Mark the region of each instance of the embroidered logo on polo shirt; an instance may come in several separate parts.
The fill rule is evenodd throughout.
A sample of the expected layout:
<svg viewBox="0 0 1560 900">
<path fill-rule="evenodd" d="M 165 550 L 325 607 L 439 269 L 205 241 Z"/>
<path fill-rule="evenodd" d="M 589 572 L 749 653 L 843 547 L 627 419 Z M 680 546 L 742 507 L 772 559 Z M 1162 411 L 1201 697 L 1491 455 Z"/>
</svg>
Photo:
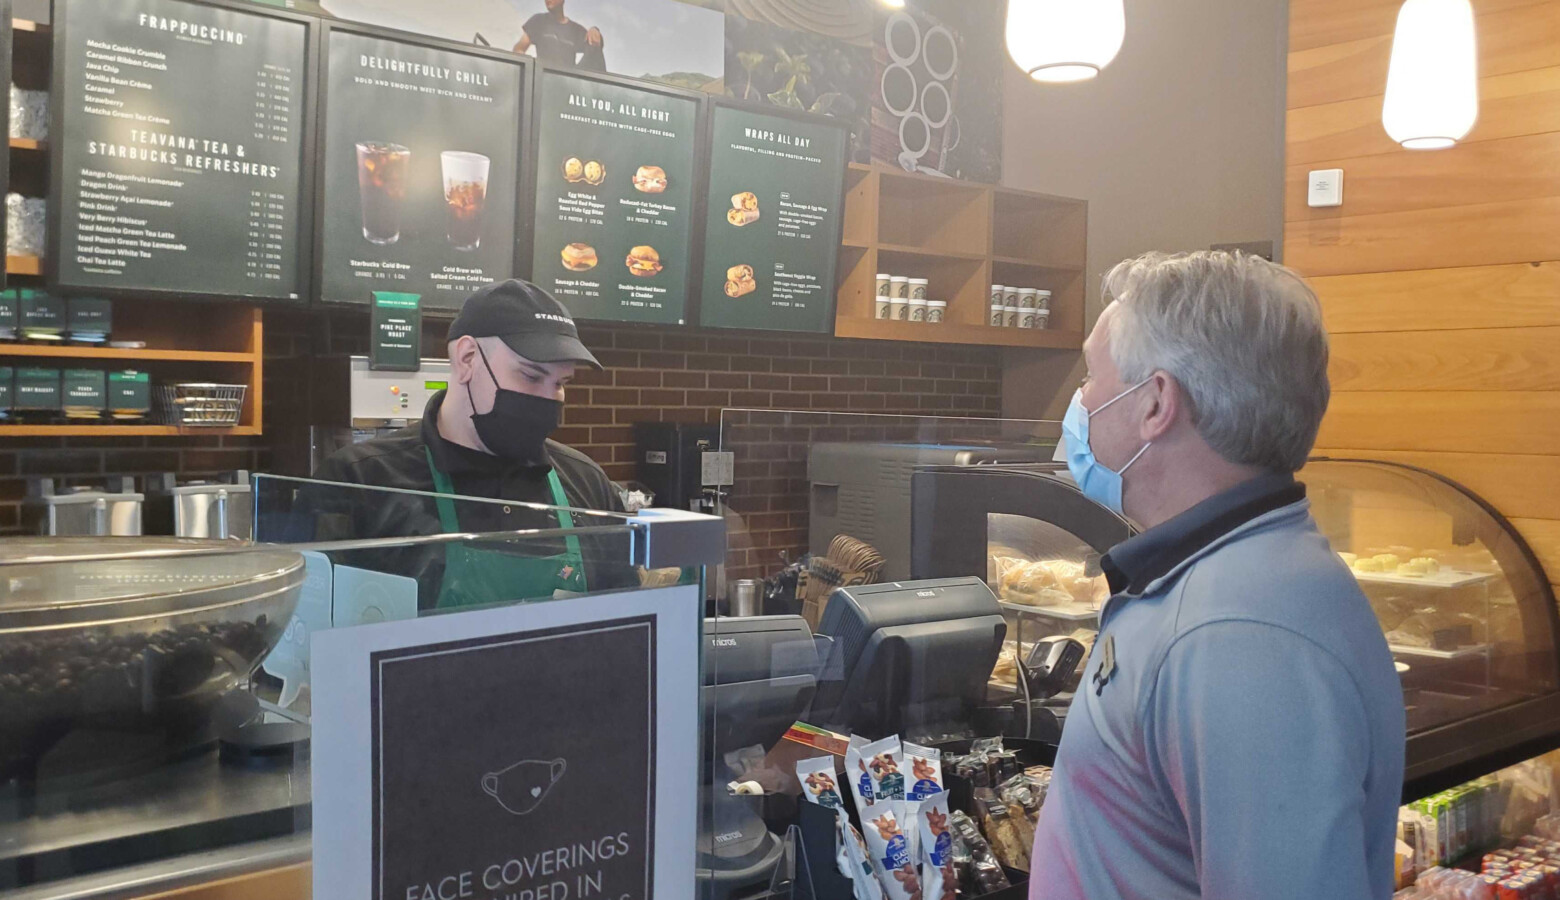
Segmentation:
<svg viewBox="0 0 1560 900">
<path fill-rule="evenodd" d="M 1100 663 L 1097 667 L 1092 680 L 1095 687 L 1097 697 L 1101 695 L 1104 687 L 1110 680 L 1116 669 L 1114 645 L 1114 636 L 1108 636 L 1102 651 Z"/>
</svg>

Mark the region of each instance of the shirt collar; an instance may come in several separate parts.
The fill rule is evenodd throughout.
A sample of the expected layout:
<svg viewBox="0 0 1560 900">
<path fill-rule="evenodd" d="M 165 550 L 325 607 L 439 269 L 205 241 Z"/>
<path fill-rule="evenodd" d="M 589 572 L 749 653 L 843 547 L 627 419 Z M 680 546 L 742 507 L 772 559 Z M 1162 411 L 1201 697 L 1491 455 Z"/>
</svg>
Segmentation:
<svg viewBox="0 0 1560 900">
<path fill-rule="evenodd" d="M 1304 499 L 1306 491 L 1304 484 L 1296 482 L 1292 474 L 1269 473 L 1255 477 L 1211 497 L 1170 519 L 1112 548 L 1101 560 L 1101 567 L 1107 578 L 1112 594 L 1140 594 L 1152 583 L 1219 538 L 1260 516 Z"/>
</svg>

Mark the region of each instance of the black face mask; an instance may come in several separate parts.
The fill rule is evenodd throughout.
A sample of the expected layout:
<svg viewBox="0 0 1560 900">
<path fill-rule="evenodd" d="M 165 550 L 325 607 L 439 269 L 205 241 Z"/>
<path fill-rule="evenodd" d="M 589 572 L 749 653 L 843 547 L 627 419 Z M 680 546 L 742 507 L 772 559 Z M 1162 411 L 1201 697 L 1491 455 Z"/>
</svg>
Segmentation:
<svg viewBox="0 0 1560 900">
<path fill-rule="evenodd" d="M 563 404 L 556 400 L 505 389 L 499 386 L 479 343 L 478 349 L 496 391 L 492 410 L 486 413 L 473 413 L 471 417 L 478 436 L 491 453 L 499 457 L 518 462 L 541 463 L 546 461 L 544 446 L 546 439 L 559 425 Z M 475 405 L 467 381 L 467 390 L 474 411 Z"/>
</svg>

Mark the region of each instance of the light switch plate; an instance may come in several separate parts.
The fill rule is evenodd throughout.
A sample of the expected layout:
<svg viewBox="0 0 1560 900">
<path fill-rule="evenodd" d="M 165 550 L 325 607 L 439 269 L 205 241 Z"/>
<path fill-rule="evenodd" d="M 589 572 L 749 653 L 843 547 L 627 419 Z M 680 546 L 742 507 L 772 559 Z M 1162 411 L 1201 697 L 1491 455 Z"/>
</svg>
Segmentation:
<svg viewBox="0 0 1560 900">
<path fill-rule="evenodd" d="M 1308 179 L 1308 207 L 1334 207 L 1341 206 L 1343 201 L 1343 170 L 1339 168 L 1310 171 Z"/>
</svg>

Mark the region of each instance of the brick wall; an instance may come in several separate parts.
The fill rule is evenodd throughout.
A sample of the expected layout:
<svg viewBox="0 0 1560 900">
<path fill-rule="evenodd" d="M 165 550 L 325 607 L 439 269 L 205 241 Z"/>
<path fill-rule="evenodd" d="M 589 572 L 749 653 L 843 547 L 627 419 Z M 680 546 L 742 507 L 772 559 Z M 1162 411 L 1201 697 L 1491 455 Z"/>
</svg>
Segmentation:
<svg viewBox="0 0 1560 900">
<path fill-rule="evenodd" d="M 908 416 L 995 416 L 1000 413 L 1001 367 L 989 347 L 837 340 L 822 336 L 771 336 L 626 326 L 584 326 L 581 337 L 606 366 L 606 372 L 580 371 L 556 438 L 589 454 L 617 481 L 634 478 L 632 425 L 643 420 L 718 424 L 723 408 L 841 411 Z M 273 467 L 273 447 L 285 437 L 279 423 L 308 406 L 308 356 L 366 352 L 367 317 L 354 313 L 314 313 L 274 310 L 266 314 L 265 435 L 255 438 L 79 438 L 6 441 L 0 448 L 0 532 L 15 532 L 27 475 L 54 475 L 69 483 L 90 483 L 107 475 L 176 471 L 184 479 L 240 468 L 263 472 Z M 777 431 L 775 417 L 764 417 L 729 438 L 739 455 L 739 484 L 729 503 L 745 520 L 746 534 L 735 540 L 730 564 L 736 578 L 774 570 L 782 553 L 794 558 L 805 550 L 807 539 L 805 448 L 809 440 L 835 437 L 797 427 Z M 897 439 L 913 435 L 901 420 L 883 419 L 873 433 L 851 432 L 851 439 Z M 429 321 L 423 338 L 426 355 L 442 355 L 444 321 Z"/>
</svg>

